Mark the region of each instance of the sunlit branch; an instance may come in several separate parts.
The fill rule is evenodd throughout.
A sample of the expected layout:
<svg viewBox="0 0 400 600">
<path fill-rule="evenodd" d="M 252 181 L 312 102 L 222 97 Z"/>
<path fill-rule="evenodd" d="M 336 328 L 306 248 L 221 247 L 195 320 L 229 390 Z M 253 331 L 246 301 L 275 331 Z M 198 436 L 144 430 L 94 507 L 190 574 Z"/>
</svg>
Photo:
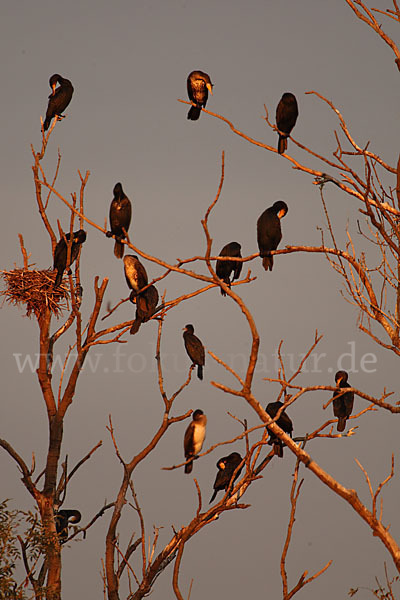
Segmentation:
<svg viewBox="0 0 400 600">
<path fill-rule="evenodd" d="M 95 515 L 89 522 L 85 527 L 77 527 L 74 532 L 68 538 L 68 542 L 75 538 L 78 534 L 82 533 L 85 540 L 86 536 L 86 533 L 89 528 L 101 517 L 105 514 L 105 512 L 114 506 L 114 502 L 110 502 L 112 503 L 105 504 Z"/>
<path fill-rule="evenodd" d="M 376 509 L 376 505 L 377 499 L 383 488 L 394 476 L 394 454 L 392 454 L 391 463 L 391 472 L 378 486 L 374 494 L 372 486 L 369 476 L 367 472 L 358 460 L 357 458 L 354 459 L 357 464 L 364 475 L 368 486 L 372 502 L 372 514 L 375 519 L 377 519 Z M 381 523 L 381 516 L 378 521 Z"/>
<path fill-rule="evenodd" d="M 328 568 L 332 562 L 332 560 L 327 563 L 324 568 L 317 573 L 307 579 L 306 580 L 307 570 L 302 574 L 293 589 L 289 593 L 286 569 L 286 560 L 289 547 L 291 541 L 298 499 L 304 479 L 302 479 L 298 484 L 298 477 L 300 462 L 298 459 L 296 463 L 290 495 L 291 508 L 287 532 L 286 538 L 281 556 L 280 567 L 283 589 L 283 600 L 289 600 L 304 586 L 314 580 Z"/>
<path fill-rule="evenodd" d="M 202 107 L 202 111 L 226 123 L 235 134 L 243 138 L 252 144 L 274 153 L 277 153 L 277 149 L 271 146 L 258 141 L 245 134 L 239 130 L 226 118 L 216 113 L 214 113 Z M 287 154 L 280 155 L 293 164 L 293 168 L 312 175 L 317 179 L 316 184 L 320 185 L 320 180 L 324 180 L 326 173 L 308 167 Z M 356 190 L 342 182 L 336 180 L 335 183 L 341 190 L 358 199 L 364 204 L 364 194 Z M 400 216 L 400 212 L 392 207 L 388 204 L 384 204 L 384 208 L 388 211 L 395 215 Z M 334 167 L 333 163 L 324 157 L 312 152 L 313 155 L 322 161 Z M 371 199 L 370 202 L 379 209 L 381 203 Z M 178 101 L 187 104 L 191 103 L 178 98 Z M 354 174 L 356 173 L 347 167 L 349 171 Z M 336 167 L 342 169 L 343 165 Z M 290 137 L 295 144 L 296 142 L 294 139 Z M 384 167 L 387 164 L 382 162 Z M 352 181 L 350 185 L 354 185 Z M 390 170 L 389 165 L 387 170 Z M 308 151 L 306 147 L 303 148 Z"/>
<path fill-rule="evenodd" d="M 400 71 L 400 53 L 397 46 L 394 42 L 383 30 L 366 4 L 360 0 L 346 0 L 347 3 L 359 19 L 363 21 L 374 30 L 393 51 L 396 57 L 395 61 Z M 365 12 L 365 14 L 360 10 L 356 7 L 356 5 L 360 6 Z"/>
</svg>

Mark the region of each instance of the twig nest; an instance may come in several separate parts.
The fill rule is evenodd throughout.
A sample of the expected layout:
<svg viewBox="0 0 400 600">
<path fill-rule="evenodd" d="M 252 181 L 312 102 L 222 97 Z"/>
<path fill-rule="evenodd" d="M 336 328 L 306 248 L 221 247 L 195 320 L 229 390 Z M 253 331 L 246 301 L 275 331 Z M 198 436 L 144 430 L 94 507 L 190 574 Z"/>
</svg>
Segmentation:
<svg viewBox="0 0 400 600">
<path fill-rule="evenodd" d="M 58 318 L 62 315 L 63 311 L 69 309 L 69 291 L 62 285 L 54 289 L 54 284 L 57 272 L 51 269 L 43 270 L 31 270 L 24 268 L 8 271 L 0 271 L 6 286 L 6 289 L 0 292 L 7 303 L 18 305 L 24 304 L 26 307 L 26 314 L 29 318 L 33 312 L 38 319 L 42 315 L 47 308 Z"/>
</svg>

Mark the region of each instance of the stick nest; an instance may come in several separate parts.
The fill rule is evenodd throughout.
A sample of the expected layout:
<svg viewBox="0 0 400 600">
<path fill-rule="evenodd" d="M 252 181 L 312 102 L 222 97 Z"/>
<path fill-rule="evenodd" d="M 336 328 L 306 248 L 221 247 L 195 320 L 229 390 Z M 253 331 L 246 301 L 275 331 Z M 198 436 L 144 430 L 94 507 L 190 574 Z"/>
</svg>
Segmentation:
<svg viewBox="0 0 400 600">
<path fill-rule="evenodd" d="M 48 307 L 57 318 L 63 315 L 63 311 L 68 309 L 69 303 L 69 291 L 61 285 L 54 290 L 54 284 L 57 272 L 50 269 L 44 270 L 31 270 L 24 268 L 8 271 L 0 271 L 1 275 L 6 285 L 6 289 L 0 292 L 0 295 L 4 296 L 7 303 L 19 306 L 22 304 L 26 306 L 26 314 L 29 318 L 33 312 L 38 319 Z"/>
</svg>

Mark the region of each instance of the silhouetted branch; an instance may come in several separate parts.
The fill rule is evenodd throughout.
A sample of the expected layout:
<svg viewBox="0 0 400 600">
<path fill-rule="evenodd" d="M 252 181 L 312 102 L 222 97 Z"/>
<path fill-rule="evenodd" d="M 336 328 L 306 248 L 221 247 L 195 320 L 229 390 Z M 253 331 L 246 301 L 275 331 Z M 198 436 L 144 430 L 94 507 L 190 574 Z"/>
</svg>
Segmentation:
<svg viewBox="0 0 400 600">
<path fill-rule="evenodd" d="M 20 469 L 23 476 L 22 480 L 24 484 L 33 497 L 36 499 L 38 493 L 36 488 L 31 479 L 32 474 L 29 470 L 25 462 L 22 458 L 6 440 L 0 439 L 0 447 L 3 447 L 14 460 L 18 465 Z"/>
<path fill-rule="evenodd" d="M 83 537 L 85 540 L 87 530 L 101 517 L 104 515 L 107 510 L 113 507 L 115 503 L 111 502 L 112 503 L 105 504 L 96 514 L 89 522 L 85 527 L 80 527 L 75 530 L 73 534 L 72 534 L 68 537 L 68 541 L 72 540 L 75 537 L 80 533 L 83 533 Z"/>
</svg>

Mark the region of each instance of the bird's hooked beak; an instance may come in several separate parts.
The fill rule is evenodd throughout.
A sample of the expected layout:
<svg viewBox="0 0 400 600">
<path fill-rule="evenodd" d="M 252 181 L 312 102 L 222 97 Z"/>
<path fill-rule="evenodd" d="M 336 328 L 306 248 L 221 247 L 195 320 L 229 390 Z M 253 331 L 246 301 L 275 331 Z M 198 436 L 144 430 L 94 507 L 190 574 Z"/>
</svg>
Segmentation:
<svg viewBox="0 0 400 600">
<path fill-rule="evenodd" d="M 80 514 L 79 516 L 77 515 L 75 515 L 71 517 L 70 520 L 71 523 L 75 523 L 80 522 L 81 518 Z"/>
<path fill-rule="evenodd" d="M 53 97 L 55 95 L 56 85 L 56 84 L 55 82 L 52 86 L 52 91 L 53 89 L 52 93 Z"/>
<path fill-rule="evenodd" d="M 286 213 L 287 212 L 283 209 L 281 209 L 278 214 L 278 218 L 280 219 L 284 217 Z"/>
<path fill-rule="evenodd" d="M 212 96 L 213 94 L 213 90 L 212 92 L 213 84 L 209 83 L 207 83 L 206 86 L 209 91 L 211 94 Z"/>
</svg>

